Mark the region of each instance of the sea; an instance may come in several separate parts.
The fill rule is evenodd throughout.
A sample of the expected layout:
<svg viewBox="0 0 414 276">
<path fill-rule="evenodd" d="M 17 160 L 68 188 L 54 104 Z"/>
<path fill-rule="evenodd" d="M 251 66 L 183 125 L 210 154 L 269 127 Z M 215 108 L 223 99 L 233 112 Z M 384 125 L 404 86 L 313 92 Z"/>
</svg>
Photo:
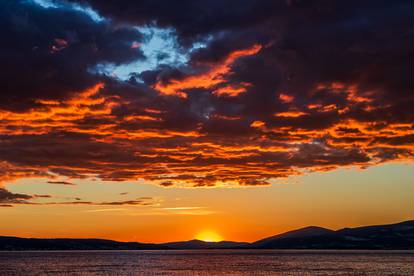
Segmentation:
<svg viewBox="0 0 414 276">
<path fill-rule="evenodd" d="M 132 275 L 376 275 L 414 275 L 414 251 L 353 251 L 331 250 L 172 250 L 164 251 L 160 250 L 146 251 L 35 251 L 13 252 L 0 252 L 0 275 Z"/>
</svg>

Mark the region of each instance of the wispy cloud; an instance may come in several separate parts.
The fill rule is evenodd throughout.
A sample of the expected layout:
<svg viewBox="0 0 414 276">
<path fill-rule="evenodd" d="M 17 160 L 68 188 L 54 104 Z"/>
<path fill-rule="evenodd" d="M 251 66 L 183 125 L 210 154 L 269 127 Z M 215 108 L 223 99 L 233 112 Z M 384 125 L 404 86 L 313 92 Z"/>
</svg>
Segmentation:
<svg viewBox="0 0 414 276">
<path fill-rule="evenodd" d="M 110 209 L 101 209 L 87 210 L 82 212 L 89 213 L 93 213 L 106 212 L 110 212 L 125 211 L 129 209 L 119 208 L 112 208 Z"/>
<path fill-rule="evenodd" d="M 131 200 L 117 201 L 104 201 L 100 202 L 92 201 L 83 201 L 79 198 L 75 198 L 77 201 L 49 201 L 39 202 L 34 200 L 39 199 L 45 199 L 54 198 L 50 195 L 31 195 L 25 194 L 13 193 L 3 188 L 0 188 L 0 204 L 5 205 L 2 207 L 10 207 L 16 205 L 36 205 L 40 206 L 57 205 L 82 205 L 105 206 L 155 206 L 159 205 L 159 201 L 151 197 L 142 197 Z"/>
<path fill-rule="evenodd" d="M 48 184 L 62 185 L 75 186 L 77 185 L 71 182 L 65 181 L 47 181 Z"/>
<path fill-rule="evenodd" d="M 168 207 L 162 208 L 163 210 L 168 211 L 169 214 L 180 215 L 208 215 L 218 213 L 215 211 L 210 210 L 206 207 L 194 206 L 184 206 L 182 207 Z"/>
<path fill-rule="evenodd" d="M 206 207 L 166 207 L 161 209 L 168 210 L 195 210 L 204 208 Z"/>
</svg>

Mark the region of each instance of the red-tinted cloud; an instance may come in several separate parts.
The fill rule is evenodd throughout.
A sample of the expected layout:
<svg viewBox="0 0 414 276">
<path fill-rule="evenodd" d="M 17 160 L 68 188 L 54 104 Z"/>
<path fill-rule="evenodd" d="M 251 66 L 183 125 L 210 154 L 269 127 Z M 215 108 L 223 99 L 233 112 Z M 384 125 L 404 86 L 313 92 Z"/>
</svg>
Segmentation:
<svg viewBox="0 0 414 276">
<path fill-rule="evenodd" d="M 14 69 L 2 76 L 9 79 L 6 92 L 2 94 L 8 104 L 0 104 L 0 181 L 6 182 L 29 177 L 50 177 L 51 183 L 62 184 L 59 179 L 93 178 L 118 181 L 141 179 L 165 187 L 177 185 L 195 187 L 222 185 L 268 185 L 272 179 L 316 171 L 325 171 L 347 166 L 365 167 L 389 161 L 412 161 L 414 153 L 414 116 L 412 110 L 414 103 L 412 72 L 414 41 L 410 35 L 414 23 L 410 11 L 414 10 L 412 3 L 404 1 L 369 1 L 372 5 L 354 1 L 339 2 L 335 1 L 242 1 L 247 5 L 233 4 L 228 1 L 179 1 L 178 6 L 201 12 L 193 14 L 161 9 L 172 5 L 162 1 L 80 1 L 89 3 L 114 20 L 97 23 L 67 10 L 62 11 L 81 21 L 73 25 L 66 21 L 49 31 L 54 35 L 43 44 L 56 46 L 38 59 L 36 51 L 27 53 L 28 63 L 37 65 L 29 70 L 41 73 L 33 78 Z M 164 64 L 153 70 L 132 74 L 130 79 L 125 81 L 91 72 L 99 63 L 124 64 L 142 57 L 140 35 L 130 24 L 143 24 L 147 22 L 174 29 L 177 36 L 177 51 L 187 51 L 189 59 L 184 65 Z M 88 23 L 99 38 L 95 44 L 88 40 L 92 35 L 79 29 Z M 30 7 L 38 13 L 55 19 L 57 10 Z M 68 24 L 84 39 L 78 40 L 67 34 Z M 191 49 L 192 42 L 203 42 L 206 46 L 198 50 Z M 24 47 L 19 34 L 11 38 L 20 47 Z M 115 9 L 126 4 L 138 7 L 130 9 Z M 16 65 L 21 63 L 18 58 L 8 55 Z M 27 94 L 17 94 L 22 84 Z M 31 45 L 39 42 L 33 35 Z M 213 22 L 207 27 L 199 22 Z M 5 19 L 12 13 L 4 11 Z M 13 52 L 9 44 L 6 53 Z"/>
</svg>

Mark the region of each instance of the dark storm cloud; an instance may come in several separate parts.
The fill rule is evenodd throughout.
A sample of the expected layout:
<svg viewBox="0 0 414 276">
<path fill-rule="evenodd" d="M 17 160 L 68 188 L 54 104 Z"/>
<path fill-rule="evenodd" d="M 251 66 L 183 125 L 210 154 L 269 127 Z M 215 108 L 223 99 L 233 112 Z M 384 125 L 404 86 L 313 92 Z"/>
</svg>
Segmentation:
<svg viewBox="0 0 414 276">
<path fill-rule="evenodd" d="M 142 40 L 142 36 L 137 30 L 127 27 L 121 27 L 113 26 L 107 22 L 97 22 L 93 20 L 84 13 L 66 7 L 50 8 L 44 8 L 29 1 L 17 0 L 19 1 L 0 1 L 0 34 L 2 41 L 0 48 L 0 57 L 3 67 L 0 77 L 0 88 L 2 92 L 0 96 L 0 105 L 1 109 L 18 110 L 28 109 L 39 104 L 39 100 L 59 100 L 65 98 L 72 93 L 80 91 L 97 82 L 98 77 L 87 72 L 100 63 L 110 63 L 119 64 L 137 59 L 143 59 L 142 50 L 130 48 L 133 42 Z"/>
<path fill-rule="evenodd" d="M 279 0 L 205 1 L 194 0 L 108 1 L 80 0 L 75 2 L 88 5 L 107 18 L 99 23 L 65 5 L 47 9 L 22 1 L 4 3 L 1 11 L 2 35 L 9 38 L 2 46 L 2 57 L 9 68 L 1 74 L 0 133 L 0 181 L 11 181 L 20 177 L 63 176 L 74 178 L 94 178 L 116 181 L 143 179 L 165 187 L 177 185 L 200 187 L 224 184 L 247 185 L 269 185 L 271 179 L 304 173 L 304 171 L 324 171 L 346 166 L 365 167 L 392 160 L 414 160 L 414 112 L 414 84 L 412 75 L 414 60 L 414 3 L 410 1 L 373 1 Z M 143 40 L 142 36 L 133 26 L 155 26 L 173 28 L 177 41 L 176 50 L 187 54 L 189 60 L 184 64 L 162 64 L 151 70 L 133 72 L 128 80 L 88 73 L 99 63 L 125 64 L 144 57 L 137 43 Z M 101 202 L 105 205 L 133 204 L 133 202 Z M 204 46 L 192 49 L 197 43 Z"/>
<path fill-rule="evenodd" d="M 173 27 L 179 33 L 181 41 L 195 41 L 195 39 L 200 38 L 213 32 L 220 32 L 224 30 L 228 30 L 246 28 L 259 23 L 268 21 L 270 17 L 280 14 L 285 10 L 286 5 L 286 1 L 275 0 L 261 0 L 257 1 L 247 0 L 232 1 L 212 0 L 208 1 L 200 0 L 175 0 L 171 1 L 159 0 L 146 0 L 142 1 L 124 0 L 94 1 L 96 0 L 76 0 L 71 2 L 77 2 L 90 5 L 104 15 L 119 21 L 127 22 L 138 25 L 154 23 L 161 27 Z"/>
</svg>

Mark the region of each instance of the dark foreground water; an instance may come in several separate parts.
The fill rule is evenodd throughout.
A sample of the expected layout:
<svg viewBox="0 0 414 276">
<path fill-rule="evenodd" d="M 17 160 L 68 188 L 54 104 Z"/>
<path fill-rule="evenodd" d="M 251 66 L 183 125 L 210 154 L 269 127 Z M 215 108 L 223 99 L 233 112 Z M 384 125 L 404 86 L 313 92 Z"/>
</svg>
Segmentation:
<svg viewBox="0 0 414 276">
<path fill-rule="evenodd" d="M 0 252 L 0 275 L 124 275 L 414 275 L 414 251 L 311 251 L 289 250 L 184 250 L 180 251 L 72 251 L 68 252 L 60 251 L 32 252 Z"/>
</svg>

